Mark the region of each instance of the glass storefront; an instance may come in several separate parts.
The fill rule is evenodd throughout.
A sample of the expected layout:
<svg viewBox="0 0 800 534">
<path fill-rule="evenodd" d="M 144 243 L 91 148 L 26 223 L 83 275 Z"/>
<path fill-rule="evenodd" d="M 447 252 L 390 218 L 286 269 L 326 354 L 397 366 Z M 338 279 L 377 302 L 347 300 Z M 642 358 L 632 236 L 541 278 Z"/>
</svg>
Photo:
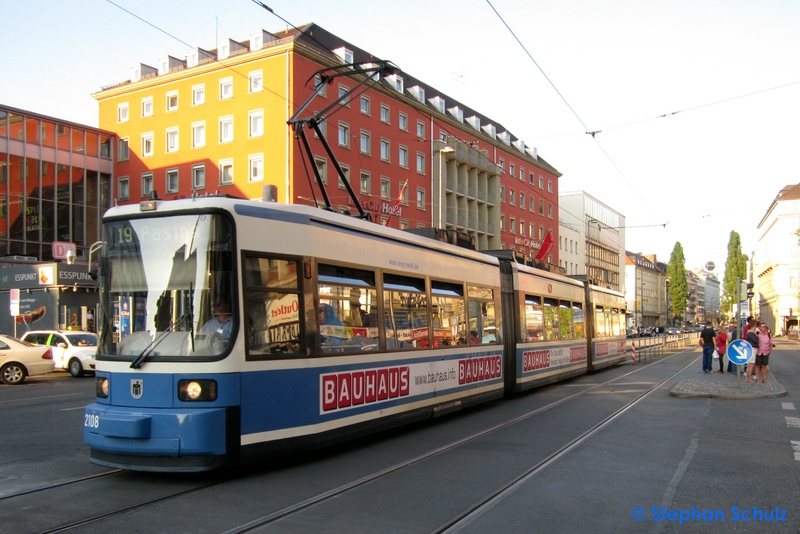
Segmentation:
<svg viewBox="0 0 800 534">
<path fill-rule="evenodd" d="M 111 147 L 115 145 L 113 133 L 5 107 L 0 107 L 0 256 L 22 256 L 35 258 L 40 261 L 53 261 L 52 243 L 56 241 L 76 243 L 76 260 L 88 260 L 88 250 L 92 244 L 100 239 L 100 220 L 104 212 L 111 207 L 113 166 Z"/>
</svg>

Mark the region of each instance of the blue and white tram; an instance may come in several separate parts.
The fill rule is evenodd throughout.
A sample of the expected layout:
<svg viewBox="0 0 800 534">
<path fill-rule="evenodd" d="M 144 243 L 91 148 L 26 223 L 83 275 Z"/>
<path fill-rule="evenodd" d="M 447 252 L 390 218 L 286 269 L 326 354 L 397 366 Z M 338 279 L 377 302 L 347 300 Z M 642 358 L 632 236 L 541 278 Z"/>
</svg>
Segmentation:
<svg viewBox="0 0 800 534">
<path fill-rule="evenodd" d="M 267 454 L 311 448 L 504 395 L 504 382 L 499 260 L 495 257 L 310 207 L 213 197 L 168 201 L 152 201 L 110 209 L 104 218 L 104 245 L 101 254 L 101 333 L 98 354 L 96 401 L 85 409 L 84 436 L 95 464 L 139 470 L 197 471 L 247 461 Z"/>
</svg>

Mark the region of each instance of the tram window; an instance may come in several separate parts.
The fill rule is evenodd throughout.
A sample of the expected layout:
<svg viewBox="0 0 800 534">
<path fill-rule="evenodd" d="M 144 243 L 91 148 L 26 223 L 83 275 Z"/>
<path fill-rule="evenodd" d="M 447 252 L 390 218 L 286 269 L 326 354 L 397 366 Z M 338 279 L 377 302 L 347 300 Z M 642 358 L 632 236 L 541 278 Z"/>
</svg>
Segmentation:
<svg viewBox="0 0 800 534">
<path fill-rule="evenodd" d="M 430 347 L 430 309 L 428 305 L 428 299 L 425 289 L 425 280 L 416 278 L 390 274 L 386 273 L 384 277 L 384 307 L 387 349 L 403 349 L 426 348 Z"/>
<path fill-rule="evenodd" d="M 493 289 L 475 286 L 468 286 L 469 306 L 469 320 L 470 344 L 491 344 L 500 341 L 498 338 L 499 332 L 495 310 L 495 304 L 493 296 Z"/>
<path fill-rule="evenodd" d="M 545 340 L 555 340 L 559 339 L 560 333 L 560 325 L 558 310 L 559 303 L 558 299 L 546 298 L 544 300 L 544 318 Z"/>
<path fill-rule="evenodd" d="M 379 346 L 379 332 L 377 290 L 374 286 L 375 274 L 371 271 L 319 264 L 318 269 L 318 290 L 319 306 L 317 312 L 322 353 L 377 350 Z"/>
<path fill-rule="evenodd" d="M 622 335 L 622 325 L 624 322 L 624 314 L 620 314 L 620 310 L 616 308 L 611 309 L 612 329 L 612 336 L 618 336 Z"/>
<path fill-rule="evenodd" d="M 605 310 L 603 306 L 596 306 L 595 311 L 595 327 L 597 338 L 608 337 L 610 331 L 607 323 Z"/>
<path fill-rule="evenodd" d="M 457 284 L 435 281 L 431 281 L 432 311 L 432 321 L 434 337 L 434 346 L 443 347 L 456 345 L 459 341 L 466 342 L 466 317 L 464 313 L 464 297 L 463 286 Z"/>
<path fill-rule="evenodd" d="M 525 303 L 524 323 L 523 327 L 525 334 L 525 342 L 544 340 L 543 315 L 543 311 L 541 298 L 537 296 L 526 296 Z"/>
<path fill-rule="evenodd" d="M 566 340 L 573 339 L 575 335 L 574 331 L 573 312 L 570 301 L 560 300 L 559 315 L 560 338 Z"/>
<path fill-rule="evenodd" d="M 573 302 L 572 307 L 573 307 L 573 311 L 574 331 L 576 339 L 585 339 L 586 335 L 585 324 L 585 316 L 583 308 L 583 304 L 578 302 Z"/>
<path fill-rule="evenodd" d="M 278 355 L 288 356 L 301 354 L 301 307 L 298 276 L 299 266 L 297 261 L 263 257 L 246 256 L 244 260 L 245 306 L 245 326 L 247 357 L 256 359 Z"/>
</svg>

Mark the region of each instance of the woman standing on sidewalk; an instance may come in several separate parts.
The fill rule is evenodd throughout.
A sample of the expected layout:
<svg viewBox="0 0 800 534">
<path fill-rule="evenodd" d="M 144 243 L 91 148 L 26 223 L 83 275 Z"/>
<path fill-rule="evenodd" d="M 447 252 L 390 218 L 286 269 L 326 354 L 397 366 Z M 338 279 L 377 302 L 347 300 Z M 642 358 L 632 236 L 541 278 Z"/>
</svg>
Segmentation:
<svg viewBox="0 0 800 534">
<path fill-rule="evenodd" d="M 756 381 L 757 383 L 759 374 L 762 374 L 762 383 L 767 383 L 767 369 L 769 356 L 772 346 L 772 341 L 768 327 L 765 323 L 761 323 L 760 330 L 758 334 L 759 342 L 758 348 L 755 360 L 755 367 Z"/>
<path fill-rule="evenodd" d="M 718 360 L 719 364 L 719 371 L 716 373 L 723 373 L 724 357 L 726 350 L 728 339 L 728 335 L 726 329 L 722 327 L 720 327 L 718 335 L 716 339 L 716 351 L 719 356 Z"/>
</svg>

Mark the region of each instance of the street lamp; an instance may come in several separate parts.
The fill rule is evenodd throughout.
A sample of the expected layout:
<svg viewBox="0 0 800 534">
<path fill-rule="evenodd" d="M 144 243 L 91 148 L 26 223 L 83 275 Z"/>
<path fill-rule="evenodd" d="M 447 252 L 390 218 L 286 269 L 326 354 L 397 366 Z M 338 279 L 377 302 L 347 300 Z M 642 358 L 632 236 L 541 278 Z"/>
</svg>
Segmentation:
<svg viewBox="0 0 800 534">
<path fill-rule="evenodd" d="M 670 281 L 668 278 L 666 281 L 666 301 L 667 305 L 666 310 L 666 320 L 668 328 L 672 326 L 670 319 L 670 292 L 669 294 Z"/>
</svg>

